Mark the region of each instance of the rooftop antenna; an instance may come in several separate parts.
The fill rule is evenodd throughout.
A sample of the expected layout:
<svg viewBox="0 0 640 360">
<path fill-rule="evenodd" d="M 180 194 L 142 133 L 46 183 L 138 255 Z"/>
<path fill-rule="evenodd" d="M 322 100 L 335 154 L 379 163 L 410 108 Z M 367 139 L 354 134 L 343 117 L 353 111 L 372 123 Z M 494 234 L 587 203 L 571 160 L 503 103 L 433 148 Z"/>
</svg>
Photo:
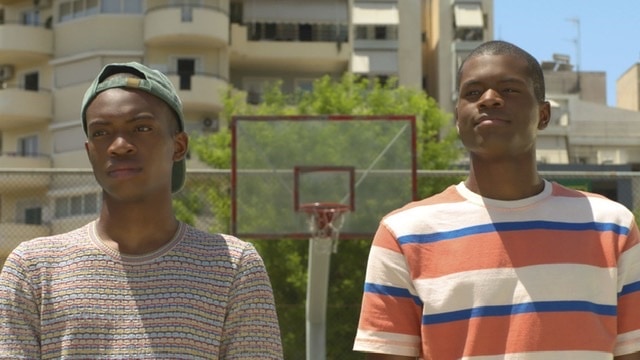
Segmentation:
<svg viewBox="0 0 640 360">
<path fill-rule="evenodd" d="M 581 87 L 580 80 L 581 76 L 580 72 L 581 66 L 581 32 L 580 19 L 577 17 L 571 18 L 565 19 L 572 23 L 576 26 L 577 33 L 575 38 L 572 41 L 576 48 L 576 73 L 577 75 L 576 88 L 579 98 L 581 94 Z"/>
</svg>

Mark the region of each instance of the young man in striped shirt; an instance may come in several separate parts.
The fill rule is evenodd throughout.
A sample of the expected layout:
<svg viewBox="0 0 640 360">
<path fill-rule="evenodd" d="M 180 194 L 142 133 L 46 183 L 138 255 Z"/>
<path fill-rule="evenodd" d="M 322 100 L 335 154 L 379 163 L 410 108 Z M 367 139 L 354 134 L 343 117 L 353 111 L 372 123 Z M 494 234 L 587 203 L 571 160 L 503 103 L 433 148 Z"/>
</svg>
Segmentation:
<svg viewBox="0 0 640 360">
<path fill-rule="evenodd" d="M 542 179 L 537 170 L 535 149 L 537 132 L 548 126 L 551 105 L 545 99 L 544 78 L 539 64 L 530 54 L 510 43 L 493 41 L 482 44 L 470 54 L 460 67 L 458 75 L 459 94 L 455 114 L 459 137 L 470 154 L 470 171 L 466 180 L 432 197 L 406 205 L 383 218 L 374 238 L 369 258 L 360 320 L 354 350 L 370 353 L 367 359 L 462 359 L 495 360 L 500 359 L 561 360 L 640 359 L 640 249 L 638 229 L 632 213 L 621 205 L 598 195 L 576 191 Z"/>
</svg>

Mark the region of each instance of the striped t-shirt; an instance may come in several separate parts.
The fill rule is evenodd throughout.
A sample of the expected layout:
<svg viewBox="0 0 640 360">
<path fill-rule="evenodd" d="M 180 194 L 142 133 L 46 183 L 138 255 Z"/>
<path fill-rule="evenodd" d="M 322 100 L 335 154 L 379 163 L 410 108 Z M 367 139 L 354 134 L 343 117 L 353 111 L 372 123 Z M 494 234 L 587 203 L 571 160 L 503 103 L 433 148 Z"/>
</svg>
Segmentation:
<svg viewBox="0 0 640 360">
<path fill-rule="evenodd" d="M 173 239 L 155 252 L 139 256 L 124 255 L 105 245 L 98 237 L 93 223 L 65 234 L 31 240 L 20 244 L 7 259 L 0 277 L 0 352 L 2 358 L 53 359 L 125 359 L 282 359 L 281 339 L 271 286 L 262 259 L 251 244 L 227 235 L 205 233 L 182 223 Z"/>
<path fill-rule="evenodd" d="M 381 222 L 370 251 L 360 320 L 354 347 L 358 351 L 392 354 L 441 360 L 456 359 L 565 359 L 598 360 L 640 351 L 640 250 L 638 229 L 632 214 L 623 206 L 598 195 L 571 190 L 555 183 L 545 182 L 545 189 L 538 195 L 518 201 L 501 201 L 483 198 L 467 189 L 462 182 L 435 196 L 412 203 L 385 216 Z"/>
</svg>

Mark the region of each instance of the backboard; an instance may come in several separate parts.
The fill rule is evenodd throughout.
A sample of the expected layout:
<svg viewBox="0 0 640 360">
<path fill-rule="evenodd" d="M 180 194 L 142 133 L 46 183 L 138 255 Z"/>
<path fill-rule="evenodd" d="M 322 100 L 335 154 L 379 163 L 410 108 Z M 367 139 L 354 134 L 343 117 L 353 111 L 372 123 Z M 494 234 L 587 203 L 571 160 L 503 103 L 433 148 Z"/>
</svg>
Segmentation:
<svg viewBox="0 0 640 360">
<path fill-rule="evenodd" d="M 310 235 L 305 215 L 300 208 L 307 204 L 319 202 L 346 205 L 348 209 L 340 234 L 341 239 L 359 239 L 371 237 L 376 230 L 381 216 L 417 198 L 416 167 L 416 128 L 414 116 L 336 116 L 236 116 L 231 120 L 232 143 L 232 207 L 231 232 L 238 237 L 258 239 L 308 239 Z"/>
</svg>

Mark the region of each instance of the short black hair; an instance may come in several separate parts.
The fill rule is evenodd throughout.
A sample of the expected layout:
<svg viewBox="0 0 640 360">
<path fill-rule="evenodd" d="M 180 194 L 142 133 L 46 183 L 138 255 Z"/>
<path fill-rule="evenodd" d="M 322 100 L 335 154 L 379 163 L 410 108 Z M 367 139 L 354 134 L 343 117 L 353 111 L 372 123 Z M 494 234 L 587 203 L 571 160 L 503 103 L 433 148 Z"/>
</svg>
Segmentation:
<svg viewBox="0 0 640 360">
<path fill-rule="evenodd" d="M 527 64 L 528 73 L 533 83 L 534 96 L 540 103 L 545 101 L 545 85 L 543 72 L 539 62 L 529 53 L 521 48 L 509 42 L 498 40 L 493 41 L 484 42 L 473 50 L 465 59 L 459 67 L 457 75 L 457 88 L 459 91 L 462 72 L 462 68 L 469 59 L 483 55 L 509 55 L 517 57 L 524 60 Z"/>
</svg>

